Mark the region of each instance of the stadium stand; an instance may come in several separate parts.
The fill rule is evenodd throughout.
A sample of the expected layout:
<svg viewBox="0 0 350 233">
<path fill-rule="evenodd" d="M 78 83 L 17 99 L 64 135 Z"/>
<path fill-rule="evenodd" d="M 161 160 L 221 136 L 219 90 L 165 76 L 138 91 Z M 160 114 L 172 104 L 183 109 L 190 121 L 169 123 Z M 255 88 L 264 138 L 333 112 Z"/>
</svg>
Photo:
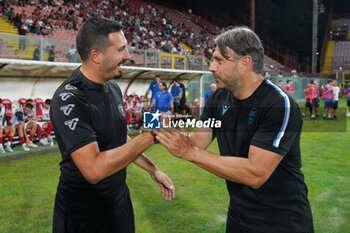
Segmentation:
<svg viewBox="0 0 350 233">
<path fill-rule="evenodd" d="M 325 53 L 323 59 L 323 63 L 321 69 L 322 73 L 334 73 L 338 70 L 350 70 L 350 16 L 339 15 L 335 15 L 331 21 L 330 26 L 325 37 L 328 39 L 326 44 Z"/>
<path fill-rule="evenodd" d="M 340 68 L 338 67 L 342 67 L 342 69 L 346 70 L 350 69 L 350 41 L 339 41 L 335 43 L 334 53 L 332 63 L 332 71 L 334 72 Z"/>
<path fill-rule="evenodd" d="M 37 0 L 27 1 L 19 1 L 15 4 L 5 0 L 1 9 L 2 15 L 10 21 L 6 22 L 0 21 L 0 32 L 16 34 L 16 29 L 9 22 L 15 25 L 17 17 L 19 22 L 24 22 L 27 28 L 27 38 L 39 38 L 26 40 L 26 51 L 18 51 L 18 40 L 8 37 L 0 39 L 0 52 L 2 57 L 33 60 L 33 53 L 37 47 L 40 47 L 40 38 L 50 38 L 49 45 L 43 45 L 43 60 L 48 61 L 50 46 L 55 45 L 55 61 L 69 62 L 69 49 L 74 42 L 79 28 L 86 18 L 96 15 L 100 15 L 120 21 L 125 27 L 125 34 L 129 42 L 130 50 L 147 50 L 147 54 L 153 51 L 181 54 L 189 54 L 206 57 L 205 61 L 209 64 L 214 48 L 213 38 L 222 31 L 219 28 L 199 16 L 160 4 L 137 0 L 113 1 L 86 1 L 78 0 L 73 4 L 69 1 L 57 0 L 49 3 Z M 133 54 L 134 65 L 153 67 L 158 56 L 148 56 L 144 63 L 143 54 Z M 266 56 L 266 67 L 284 67 Z M 191 65 L 199 61 L 192 58 Z M 9 13 L 11 8 L 14 8 L 10 17 Z M 2 23 L 8 25 L 2 29 Z"/>
</svg>

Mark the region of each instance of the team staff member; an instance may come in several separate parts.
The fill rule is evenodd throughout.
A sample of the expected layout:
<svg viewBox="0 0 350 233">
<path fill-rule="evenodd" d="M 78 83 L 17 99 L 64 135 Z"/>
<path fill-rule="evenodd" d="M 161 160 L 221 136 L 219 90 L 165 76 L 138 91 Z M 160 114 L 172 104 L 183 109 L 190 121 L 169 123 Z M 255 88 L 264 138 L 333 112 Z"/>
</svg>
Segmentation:
<svg viewBox="0 0 350 233">
<path fill-rule="evenodd" d="M 183 115 L 187 114 L 186 113 L 186 110 L 190 115 L 189 111 L 189 107 L 187 106 L 186 99 L 186 88 L 181 79 L 179 79 L 179 85 L 182 91 L 182 95 L 180 100 L 179 109 L 180 113 Z"/>
<path fill-rule="evenodd" d="M 174 111 L 173 98 L 171 94 L 167 91 L 167 87 L 165 82 L 161 82 L 159 86 L 159 90 L 160 90 L 155 97 L 148 109 L 148 111 L 151 111 L 154 105 L 155 106 L 157 107 L 155 108 L 161 112 L 163 117 L 165 117 L 170 118 L 172 114 L 173 116 Z"/>
<path fill-rule="evenodd" d="M 62 156 L 62 160 L 60 164 L 61 172 L 55 200 L 53 223 L 53 233 L 88 233 L 92 232 L 105 233 L 131 233 L 135 232 L 133 211 L 126 180 L 126 167 L 132 162 L 149 172 L 154 181 L 160 185 L 162 193 L 168 201 L 174 197 L 174 188 L 170 179 L 142 152 L 153 144 L 154 138 L 150 132 L 143 133 L 132 140 L 127 137 L 127 127 L 121 90 L 113 78 L 121 77 L 121 65 L 130 58 L 125 37 L 120 24 L 108 19 L 96 17 L 87 20 L 79 30 L 76 41 L 77 49 L 82 60 L 82 64 L 56 91 L 53 98 L 50 114 L 56 137 Z"/>
<path fill-rule="evenodd" d="M 210 86 L 210 88 L 206 93 L 204 97 L 203 105 L 205 105 L 205 102 L 214 91 L 215 93 L 216 87 L 217 89 L 216 84 L 212 83 Z"/>
<path fill-rule="evenodd" d="M 175 113 L 179 113 L 179 105 L 182 94 L 182 90 L 180 86 L 179 87 L 178 79 L 174 79 L 176 80 L 173 80 L 173 85 L 171 89 L 171 93 L 173 98 L 174 111 Z"/>
<path fill-rule="evenodd" d="M 302 126 L 301 112 L 298 105 L 292 96 L 268 80 L 264 80 L 261 75 L 263 64 L 264 49 L 257 35 L 247 27 L 237 27 L 220 35 L 215 41 L 217 45 L 210 68 L 219 87 L 208 99 L 201 118 L 203 120 L 214 118 L 222 121 L 222 128 L 206 129 L 196 129 L 186 136 L 174 129 L 161 129 L 157 133 L 157 138 L 173 155 L 190 161 L 197 165 L 222 178 L 226 179 L 227 186 L 230 198 L 226 229 L 227 233 L 245 232 L 284 233 L 314 232 L 311 210 L 307 196 L 307 189 L 301 169 L 300 135 Z M 217 137 L 221 156 L 205 151 L 215 136 Z"/>
<path fill-rule="evenodd" d="M 152 94 L 151 92 L 151 96 L 150 105 L 154 99 L 155 95 L 159 92 L 160 76 L 158 75 L 156 75 L 154 79 L 155 80 L 151 82 L 150 85 L 145 94 L 146 99 L 148 99 L 148 94 L 151 90 Z"/>
</svg>

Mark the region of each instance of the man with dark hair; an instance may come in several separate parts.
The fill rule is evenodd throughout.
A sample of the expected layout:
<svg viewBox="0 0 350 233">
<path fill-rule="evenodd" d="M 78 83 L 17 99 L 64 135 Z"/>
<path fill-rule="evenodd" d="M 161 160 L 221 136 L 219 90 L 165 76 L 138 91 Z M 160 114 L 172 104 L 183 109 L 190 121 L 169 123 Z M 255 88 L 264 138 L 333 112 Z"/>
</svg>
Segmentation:
<svg viewBox="0 0 350 233">
<path fill-rule="evenodd" d="M 52 137 L 50 135 L 53 129 L 52 122 L 51 124 L 50 117 L 50 111 L 51 99 L 46 99 L 44 103 L 41 108 L 37 108 L 36 114 L 37 112 L 37 117 L 38 121 L 37 122 L 38 127 L 40 130 L 38 131 L 37 129 L 37 135 L 41 144 L 45 146 L 48 145 L 49 145 L 53 146 L 54 142 Z M 44 129 L 45 133 L 44 137 L 42 139 L 41 133 L 41 129 Z"/>
<path fill-rule="evenodd" d="M 334 99 L 333 93 L 333 89 L 332 80 L 328 80 L 327 85 L 324 86 L 323 89 L 324 104 L 324 110 L 323 119 L 333 120 L 332 119 L 330 110 L 333 106 L 333 97 Z"/>
<path fill-rule="evenodd" d="M 155 95 L 159 92 L 160 76 L 158 75 L 156 75 L 154 79 L 154 81 L 152 81 L 150 85 L 145 94 L 146 102 L 148 98 L 148 94 L 151 90 L 152 94 L 151 92 L 152 95 L 151 98 L 149 102 L 151 104 L 154 99 Z"/>
<path fill-rule="evenodd" d="M 30 112 L 24 115 L 26 115 L 25 124 L 24 122 L 25 133 L 26 143 L 28 147 L 38 148 L 38 145 L 34 144 L 33 141 L 35 134 L 36 133 L 40 140 L 41 138 L 41 134 L 40 136 L 41 131 L 40 127 L 37 123 L 38 119 L 38 108 L 34 107 L 35 105 L 33 99 L 27 99 L 26 101 L 26 105 L 28 104 L 32 105 L 32 108 Z M 28 137 L 27 130 L 30 130 L 30 134 Z"/>
<path fill-rule="evenodd" d="M 177 113 L 179 113 L 179 105 L 182 94 L 182 90 L 178 83 L 178 79 L 174 79 L 176 80 L 173 80 L 173 85 L 171 89 L 171 93 L 173 98 L 174 111 L 175 115 Z"/>
<path fill-rule="evenodd" d="M 339 99 L 340 89 L 337 83 L 337 80 L 334 80 L 332 84 L 333 86 L 333 107 L 332 105 L 333 113 L 333 118 L 337 120 L 336 111 L 338 107 L 338 103 Z"/>
<path fill-rule="evenodd" d="M 189 110 L 189 107 L 187 106 L 186 99 L 186 88 L 181 79 L 179 79 L 179 83 L 180 87 L 182 90 L 182 95 L 180 100 L 179 109 L 180 113 L 182 113 L 184 115 L 187 113 L 185 112 Z"/>
<path fill-rule="evenodd" d="M 283 84 L 283 81 L 281 80 L 279 80 L 278 86 L 283 89 L 285 88 Z"/>
<path fill-rule="evenodd" d="M 132 121 L 133 113 L 135 109 L 135 104 L 136 104 L 133 100 L 133 95 L 130 95 L 127 97 L 127 101 L 124 102 L 124 107 L 127 120 L 127 127 L 128 129 L 132 129 Z"/>
<path fill-rule="evenodd" d="M 154 143 L 154 137 L 151 132 L 145 132 L 132 139 L 127 136 L 127 128 L 122 93 L 117 83 L 113 79 L 122 76 L 122 64 L 130 58 L 126 40 L 120 23 L 105 18 L 93 17 L 84 22 L 78 33 L 76 41 L 78 51 L 82 59 L 82 64 L 55 92 L 51 106 L 50 115 L 59 147 L 62 155 L 62 160 L 60 164 L 61 174 L 56 194 L 53 221 L 53 233 L 81 232 L 88 233 L 92 232 L 107 233 L 135 233 L 133 210 L 128 188 L 126 184 L 126 167 L 132 162 L 149 172 L 153 180 L 159 185 L 166 200 L 171 200 L 175 194 L 174 187 L 171 180 L 142 152 Z"/>
<path fill-rule="evenodd" d="M 318 87 L 318 82 L 313 80 L 309 83 L 311 83 L 311 93 L 312 91 L 311 97 L 312 109 L 312 113 L 311 118 L 314 119 L 319 116 L 318 110 L 319 106 L 319 102 Z"/>
<path fill-rule="evenodd" d="M 295 91 L 294 90 L 294 89 L 292 85 L 293 81 L 292 83 L 292 80 L 287 80 L 287 84 L 285 88 L 287 92 L 288 91 L 293 97 Z"/>
<path fill-rule="evenodd" d="M 226 229 L 226 233 L 247 232 L 286 232 L 290 233 L 305 232 L 314 232 L 311 210 L 307 197 L 307 188 L 301 168 L 300 137 L 302 122 L 301 114 L 298 104 L 290 94 L 285 92 L 279 87 L 268 80 L 264 80 L 261 75 L 263 64 L 264 49 L 257 35 L 247 27 L 237 27 L 220 35 L 215 41 L 217 45 L 210 68 L 219 87 L 207 100 L 201 119 L 203 122 L 214 118 L 221 121 L 221 127 L 205 128 L 196 128 L 190 133 L 179 132 L 167 127 L 156 132 L 157 138 L 173 155 L 190 161 L 216 175 L 225 179 L 230 197 Z M 221 156 L 205 151 L 216 135 Z"/>
<path fill-rule="evenodd" d="M 172 116 L 174 114 L 174 110 L 173 99 L 172 94 L 167 91 L 167 86 L 165 82 L 161 82 L 159 85 L 159 92 L 155 95 L 154 99 L 150 105 L 148 109 L 148 111 L 151 111 L 153 107 L 153 106 L 157 106 L 155 108 L 161 112 L 163 118 L 164 117 L 171 118 L 171 114 Z"/>
<path fill-rule="evenodd" d="M 55 50 L 55 46 L 53 45 L 52 45 L 49 51 L 48 61 L 54 62 L 55 60 L 55 52 L 56 54 Z"/>
<path fill-rule="evenodd" d="M 26 103 L 23 109 L 20 108 L 16 110 L 16 111 L 13 115 L 10 121 L 10 124 L 15 127 L 24 151 L 30 151 L 29 147 L 37 147 L 36 145 L 32 143 L 34 136 L 36 128 L 36 124 L 31 124 L 28 129 L 30 129 L 30 139 L 32 140 L 28 140 L 27 145 L 25 137 L 26 135 L 25 129 L 26 131 L 26 127 L 25 122 L 29 116 L 34 106 L 30 103 Z"/>
<path fill-rule="evenodd" d="M 304 91 L 306 97 L 305 98 L 305 105 L 304 110 L 302 116 L 305 117 L 306 115 L 307 108 L 308 110 L 309 108 L 310 116 L 312 116 L 312 92 L 311 83 L 307 83 L 307 86 L 305 90 Z"/>
</svg>

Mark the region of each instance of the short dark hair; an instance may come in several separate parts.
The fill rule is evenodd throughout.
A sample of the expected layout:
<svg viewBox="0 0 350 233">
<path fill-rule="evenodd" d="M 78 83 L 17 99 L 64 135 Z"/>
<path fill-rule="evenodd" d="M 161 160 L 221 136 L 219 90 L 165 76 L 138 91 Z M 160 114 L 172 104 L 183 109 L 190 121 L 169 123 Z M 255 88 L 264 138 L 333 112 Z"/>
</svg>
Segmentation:
<svg viewBox="0 0 350 233">
<path fill-rule="evenodd" d="M 44 103 L 48 105 L 50 105 L 52 101 L 50 100 L 52 99 L 46 99 Z"/>
<path fill-rule="evenodd" d="M 252 57 L 253 64 L 253 68 L 256 73 L 261 74 L 263 69 L 264 49 L 262 44 L 258 36 L 251 30 L 247 27 L 243 26 L 239 26 L 225 32 L 217 37 L 215 40 L 215 42 L 219 48 L 221 55 L 227 59 L 227 51 L 226 46 L 230 49 L 236 54 L 241 57 L 247 55 Z"/>
<path fill-rule="evenodd" d="M 161 82 L 161 83 L 165 88 L 166 91 L 167 89 L 167 84 L 165 82 Z"/>
<path fill-rule="evenodd" d="M 328 83 L 330 83 L 334 81 L 332 80 L 328 80 L 327 84 Z"/>
<path fill-rule="evenodd" d="M 76 44 L 77 50 L 82 60 L 85 61 L 89 58 L 91 50 L 95 49 L 103 51 L 111 44 L 108 37 L 110 33 L 119 32 L 121 31 L 123 27 L 119 22 L 111 20 L 106 18 L 98 17 L 92 17 L 85 22 L 80 29 L 77 36 L 76 40 Z"/>
<path fill-rule="evenodd" d="M 133 95 L 129 95 L 128 98 L 133 98 Z"/>
<path fill-rule="evenodd" d="M 27 98 L 26 103 L 33 102 L 33 99 L 28 99 Z"/>
<path fill-rule="evenodd" d="M 25 106 L 27 108 L 33 109 L 33 105 L 30 103 L 26 103 Z"/>
</svg>

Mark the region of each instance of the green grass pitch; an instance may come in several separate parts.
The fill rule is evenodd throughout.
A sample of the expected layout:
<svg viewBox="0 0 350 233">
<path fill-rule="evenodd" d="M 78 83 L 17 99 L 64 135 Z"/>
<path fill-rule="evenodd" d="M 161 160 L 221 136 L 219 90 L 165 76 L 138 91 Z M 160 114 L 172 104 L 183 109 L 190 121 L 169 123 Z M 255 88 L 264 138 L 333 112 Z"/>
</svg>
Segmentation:
<svg viewBox="0 0 350 233">
<path fill-rule="evenodd" d="M 154 145 L 145 152 L 159 167 L 171 177 L 176 187 L 176 197 L 170 202 L 164 201 L 160 195 L 159 187 L 154 183 L 146 172 L 134 165 L 129 165 L 127 182 L 130 189 L 135 212 L 136 232 L 145 233 L 211 233 L 224 232 L 227 208 L 229 200 L 224 180 L 215 176 L 188 162 L 173 157 L 160 145 Z M 308 130 L 302 134 L 301 142 L 303 166 L 302 168 L 309 191 L 309 198 L 312 208 L 315 229 L 316 233 L 343 233 L 350 232 L 350 126 L 350 117 L 342 127 L 348 127 L 339 132 L 311 132 L 310 127 L 319 127 L 319 124 L 334 124 L 329 122 L 318 123 L 305 119 L 304 124 Z M 51 232 L 53 203 L 59 175 L 60 153 L 55 153 L 9 162 L 0 163 L 0 233 L 44 233 Z M 209 150 L 218 153 L 218 147 L 215 140 L 210 146 Z M 341 101 L 341 106 L 345 108 L 345 102 Z"/>
</svg>

